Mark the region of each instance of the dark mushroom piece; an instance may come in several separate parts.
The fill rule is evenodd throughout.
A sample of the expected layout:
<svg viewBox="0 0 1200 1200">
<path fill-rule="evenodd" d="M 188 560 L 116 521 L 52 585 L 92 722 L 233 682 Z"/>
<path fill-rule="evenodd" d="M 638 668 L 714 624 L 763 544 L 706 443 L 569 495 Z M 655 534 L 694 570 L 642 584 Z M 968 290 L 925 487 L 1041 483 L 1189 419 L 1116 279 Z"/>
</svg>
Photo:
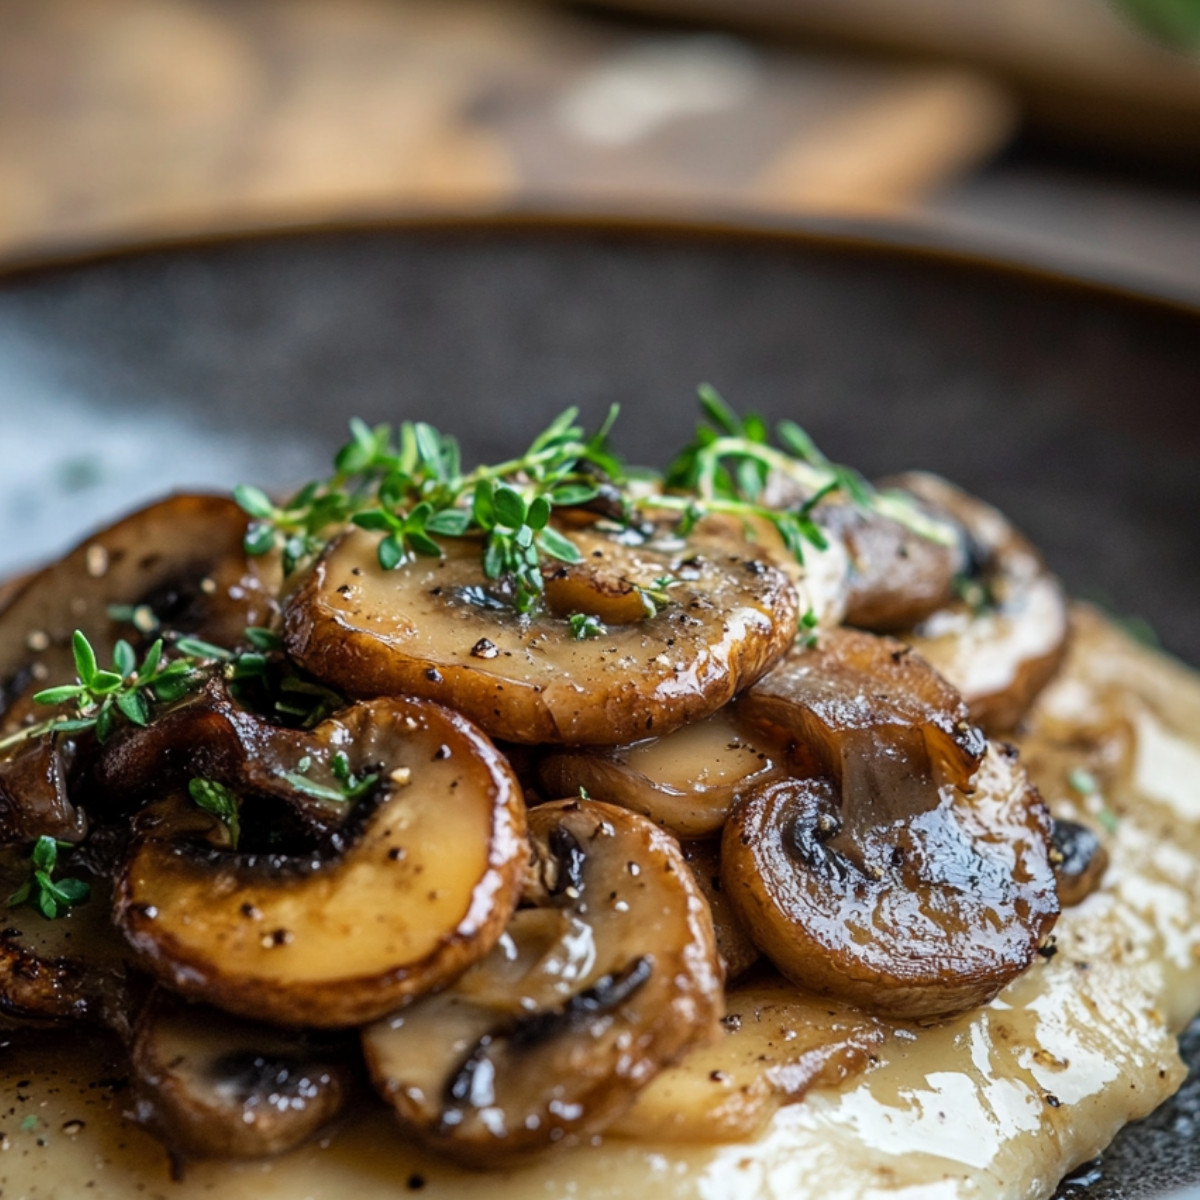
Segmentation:
<svg viewBox="0 0 1200 1200">
<path fill-rule="evenodd" d="M 535 807 L 529 814 L 533 861 L 525 899 L 497 948 L 450 988 L 364 1030 L 364 1051 L 375 1085 L 394 1106 L 403 1128 L 429 1147 L 469 1166 L 493 1166 L 518 1160 L 557 1144 L 573 1144 L 605 1127 L 629 1105 L 640 1088 L 687 1049 L 714 1036 L 721 1005 L 721 976 L 707 907 L 673 839 L 638 814 L 594 801 L 558 801 Z"/>
<path fill-rule="evenodd" d="M 72 872 L 85 875 L 93 891 L 88 902 L 69 909 L 56 920 L 48 920 L 27 903 L 4 911 L 0 933 L 0 1016 L 37 1026 L 84 1025 L 105 1027 L 125 1035 L 135 989 L 128 969 L 129 950 L 110 922 L 106 883 L 101 876 L 80 869 L 72 862 Z M 29 858 L 10 849 L 0 851 L 0 905 L 29 878 Z"/>
<path fill-rule="evenodd" d="M 291 767 L 314 787 L 333 789 L 332 756 L 341 751 L 353 776 L 378 775 L 373 794 L 361 798 L 327 846 L 296 855 L 233 852 L 223 823 L 176 793 L 146 807 L 134 820 L 134 841 L 115 883 L 114 917 L 147 969 L 174 990 L 252 1019 L 325 1027 L 347 1026 L 375 1019 L 428 990 L 443 986 L 492 948 L 516 903 L 526 855 L 522 794 L 506 763 L 487 739 L 459 715 L 427 701 L 395 699 L 352 705 L 303 736 L 281 729 L 276 735 L 298 755 Z M 261 741 L 274 736 L 264 721 Z"/>
<path fill-rule="evenodd" d="M 838 783 L 846 800 L 844 820 L 866 827 L 877 820 L 912 814 L 938 805 L 936 784 L 948 782 L 965 788 L 978 766 L 985 747 L 983 736 L 969 721 L 967 709 L 960 695 L 902 642 L 849 629 L 823 631 L 816 647 L 795 646 L 785 659 L 740 698 L 737 706 L 743 717 L 792 738 L 792 754 L 808 772 L 826 774 Z"/>
<path fill-rule="evenodd" d="M 967 566 L 966 539 L 958 522 L 936 505 L 911 494 L 888 489 L 877 494 L 872 508 L 853 503 L 840 490 L 821 500 L 810 514 L 829 539 L 829 551 L 819 557 L 819 580 L 814 580 L 814 606 L 824 625 L 842 622 L 874 632 L 893 632 L 908 628 L 954 600 L 956 579 Z M 795 509 L 809 502 L 812 494 L 792 479 L 777 473 L 770 476 L 762 502 L 777 509 Z"/>
<path fill-rule="evenodd" d="M 442 559 L 418 558 L 385 572 L 375 559 L 378 536 L 355 529 L 334 542 L 292 592 L 285 609 L 286 647 L 302 668 L 351 695 L 415 694 L 440 701 L 462 712 L 492 736 L 519 743 L 617 744 L 668 732 L 710 714 L 757 677 L 788 647 L 797 625 L 797 595 L 789 579 L 730 521 L 709 517 L 683 541 L 665 530 L 646 542 L 591 528 L 569 531 L 584 561 L 578 567 L 556 566 L 547 582 L 548 611 L 532 618 L 513 611 L 483 572 L 481 544 L 473 539 L 448 540 Z M 598 637 L 577 637 L 569 618 L 574 613 L 598 618 L 606 628 Z M 660 602 L 647 601 L 646 592 L 666 592 Z"/>
<path fill-rule="evenodd" d="M 954 516 L 968 533 L 972 562 L 960 579 L 962 598 L 927 616 L 903 637 L 964 695 L 974 720 L 992 736 L 1012 730 L 1056 671 L 1065 651 L 1068 629 L 1067 601 L 1062 588 L 1031 544 L 998 511 L 935 476 L 917 473 L 897 477 L 897 485 Z"/>
<path fill-rule="evenodd" d="M 341 1112 L 355 1087 L 354 1046 L 245 1021 L 204 1005 L 191 1005 L 159 988 L 144 1006 L 134 1028 L 131 1049 L 132 1117 L 165 1144 L 175 1163 L 198 1158 L 253 1158 L 279 1154 L 306 1141 Z"/>
<path fill-rule="evenodd" d="M 782 750 L 760 732 L 739 721 L 735 712 L 728 706 L 708 717 L 661 737 L 613 747 L 571 748 L 544 757 L 539 768 L 539 779 L 545 795 L 566 796 L 582 790 L 589 798 L 619 804 L 642 813 L 683 839 L 705 837 L 719 831 L 737 797 L 767 779 L 781 775 Z"/>
<path fill-rule="evenodd" d="M 86 813 L 72 801 L 68 786 L 77 745 L 74 738 L 62 736 L 32 739 L 18 744 L 0 756 L 0 845 L 30 842 L 42 836 L 50 836 L 62 841 L 81 842 L 89 831 Z"/>
<path fill-rule="evenodd" d="M 936 804 L 910 815 L 856 824 L 848 837 L 843 797 L 827 778 L 800 778 L 766 785 L 740 803 L 726 827 L 722 849 L 722 876 L 727 893 L 755 941 L 784 974 L 800 985 L 894 1018 L 947 1015 L 983 1004 L 1030 965 L 1059 913 L 1049 849 L 1050 815 L 1014 755 L 992 746 L 966 792 L 950 784 L 931 788 Z"/>
<path fill-rule="evenodd" d="M 1108 864 L 1108 855 L 1095 831 L 1078 822 L 1055 817 L 1052 823 L 1052 860 L 1057 880 L 1059 902 L 1064 907 L 1070 907 L 1078 904 L 1099 887 Z"/>
<path fill-rule="evenodd" d="M 896 1017 L 939 1014 L 980 1004 L 1028 964 L 1057 916 L 1046 807 L 1014 757 L 987 743 L 967 719 L 962 698 L 925 663 L 900 642 L 848 629 L 822 633 L 818 649 L 797 648 L 738 702 L 743 714 L 791 734 L 795 779 L 763 785 L 736 807 L 722 838 L 722 877 L 731 900 L 758 947 L 797 983 Z"/>
</svg>

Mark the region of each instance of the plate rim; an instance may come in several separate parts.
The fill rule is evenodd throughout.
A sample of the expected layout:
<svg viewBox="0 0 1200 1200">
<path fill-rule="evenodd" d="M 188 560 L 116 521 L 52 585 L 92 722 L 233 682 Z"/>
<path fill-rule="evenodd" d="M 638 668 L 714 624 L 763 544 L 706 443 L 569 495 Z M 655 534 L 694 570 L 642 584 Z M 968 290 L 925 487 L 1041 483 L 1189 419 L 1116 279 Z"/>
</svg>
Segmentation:
<svg viewBox="0 0 1200 1200">
<path fill-rule="evenodd" d="M 994 241 L 943 225 L 921 221 L 839 217 L 702 213 L 689 214 L 585 208 L 528 206 L 489 211 L 436 210 L 244 224 L 220 228 L 74 242 L 57 247 L 0 252 L 0 286 L 91 267 L 175 253 L 188 254 L 250 245 L 315 240 L 328 237 L 400 234 L 484 236 L 617 236 L 648 243 L 702 243 L 777 246 L 826 254 L 872 257 L 1016 282 L 1054 292 L 1075 294 L 1081 299 L 1157 310 L 1162 316 L 1200 322 L 1200 295 L 1107 263 L 1082 261 L 1067 252 L 1058 257 L 1048 249 Z"/>
</svg>

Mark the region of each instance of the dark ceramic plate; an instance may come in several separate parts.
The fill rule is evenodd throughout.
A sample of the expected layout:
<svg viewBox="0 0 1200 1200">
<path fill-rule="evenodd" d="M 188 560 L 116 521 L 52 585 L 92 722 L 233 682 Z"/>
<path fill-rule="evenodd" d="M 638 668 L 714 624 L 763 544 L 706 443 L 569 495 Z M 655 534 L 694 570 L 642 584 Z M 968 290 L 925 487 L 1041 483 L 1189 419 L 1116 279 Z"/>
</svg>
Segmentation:
<svg viewBox="0 0 1200 1200">
<path fill-rule="evenodd" d="M 421 416 L 460 436 L 467 458 L 507 456 L 569 403 L 596 421 L 614 400 L 624 407 L 616 440 L 632 459 L 658 464 L 693 426 L 695 384 L 711 380 L 738 407 L 801 421 L 829 453 L 874 475 L 917 465 L 943 472 L 1006 509 L 1029 531 L 1074 590 L 1149 622 L 1174 652 L 1200 665 L 1200 313 L 1119 291 L 847 235 L 748 234 L 519 221 L 493 225 L 427 225 L 299 234 L 154 249 L 11 273 L 0 279 L 0 571 L 43 556 L 138 498 L 182 484 L 287 483 L 319 470 L 352 413 L 372 421 Z M 1117 1140 L 1094 1181 L 1065 1185 L 1063 1195 L 1134 1198 L 1200 1181 L 1200 1082 L 1193 1081 L 1173 1103 Z M 1200 1062 L 1200 1030 L 1187 1043 Z"/>
</svg>

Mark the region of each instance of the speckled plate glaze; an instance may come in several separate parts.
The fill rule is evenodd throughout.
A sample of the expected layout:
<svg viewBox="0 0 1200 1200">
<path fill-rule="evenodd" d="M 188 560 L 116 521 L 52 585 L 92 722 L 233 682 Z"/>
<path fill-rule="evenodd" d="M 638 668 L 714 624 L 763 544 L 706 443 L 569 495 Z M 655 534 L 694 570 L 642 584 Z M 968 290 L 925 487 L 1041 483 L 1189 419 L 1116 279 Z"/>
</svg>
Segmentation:
<svg viewBox="0 0 1200 1200">
<path fill-rule="evenodd" d="M 321 469 L 352 413 L 372 421 L 422 417 L 461 437 L 467 459 L 505 457 L 569 403 L 597 421 L 612 401 L 623 406 L 617 441 L 629 458 L 656 464 L 692 428 L 695 384 L 713 382 L 735 406 L 802 422 L 828 453 L 873 475 L 918 466 L 942 472 L 1004 508 L 1030 533 L 1073 590 L 1150 623 L 1170 650 L 1200 665 L 1200 312 L 1116 289 L 850 231 L 783 232 L 514 219 L 486 223 L 430 222 L 164 246 L 0 273 L 0 573 L 42 559 L 135 502 L 173 486 L 225 486 L 242 478 L 282 486 Z M 1126 1131 L 1098 1164 L 1063 1184 L 1061 1197 L 1155 1198 L 1200 1180 L 1200 1080 L 1195 1071 L 1180 1095 L 1145 1122 Z M 1200 1064 L 1200 1024 L 1184 1039 L 1189 1061 Z"/>
</svg>

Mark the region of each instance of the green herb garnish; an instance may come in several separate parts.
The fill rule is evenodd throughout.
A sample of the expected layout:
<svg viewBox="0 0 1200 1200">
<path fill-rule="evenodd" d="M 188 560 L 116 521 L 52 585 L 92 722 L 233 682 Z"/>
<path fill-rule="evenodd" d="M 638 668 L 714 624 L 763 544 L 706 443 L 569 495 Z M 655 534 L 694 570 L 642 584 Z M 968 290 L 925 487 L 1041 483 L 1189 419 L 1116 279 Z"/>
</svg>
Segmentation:
<svg viewBox="0 0 1200 1200">
<path fill-rule="evenodd" d="M 606 628 L 595 614 L 573 613 L 567 617 L 571 638 L 575 640 L 585 640 L 601 636 L 607 632 Z"/>
<path fill-rule="evenodd" d="M 685 534 L 703 514 L 711 512 L 758 518 L 774 526 L 791 554 L 803 564 L 805 545 L 824 551 L 829 542 L 812 515 L 819 504 L 831 495 L 842 494 L 854 504 L 892 518 L 920 535 L 947 544 L 956 536 L 950 528 L 930 519 L 905 493 L 875 490 L 857 471 L 826 459 L 803 428 L 790 421 L 780 421 L 775 430 L 778 446 L 772 444 L 765 422 L 755 414 L 740 419 L 711 385 L 701 385 L 698 394 L 704 418 L 692 442 L 672 461 L 663 480 L 668 491 L 687 495 L 650 496 L 639 502 L 646 507 L 671 507 L 682 512 L 681 532 Z M 795 485 L 807 498 L 793 507 L 782 511 L 763 502 L 773 474 Z"/>
<path fill-rule="evenodd" d="M 257 556 L 278 548 L 288 573 L 321 551 L 330 532 L 348 522 L 383 534 L 377 552 L 381 567 L 391 570 L 419 555 L 440 556 L 443 539 L 477 535 L 483 539 L 485 569 L 490 579 L 507 578 L 514 586 L 514 605 L 521 613 L 533 610 L 542 594 L 541 556 L 568 562 L 579 561 L 573 543 L 548 525 L 552 508 L 583 504 L 597 495 L 597 478 L 620 479 L 622 469 L 604 445 L 616 413 L 615 406 L 601 429 L 589 437 L 576 423 L 577 409 L 566 410 L 515 459 L 463 473 L 457 441 L 422 422 L 403 422 L 395 433 L 389 424 L 371 428 L 359 419 L 351 420 L 351 440 L 336 454 L 332 476 L 311 483 L 279 507 L 260 489 L 242 485 L 234 490 L 235 500 L 253 518 L 245 539 L 246 552 Z"/>
<path fill-rule="evenodd" d="M 199 808 L 216 816 L 225 826 L 229 835 L 231 848 L 236 850 L 240 839 L 239 801 L 236 795 L 228 788 L 217 781 L 196 777 L 189 781 L 188 790 L 190 797 Z"/>
<path fill-rule="evenodd" d="M 129 643 L 121 639 L 114 644 L 112 668 L 100 668 L 94 649 L 82 631 L 75 630 L 72 641 L 77 683 L 39 690 L 32 699 L 38 704 L 65 707 L 67 712 L 23 728 L 0 740 L 0 754 L 29 739 L 49 734 L 70 733 L 94 729 L 100 742 L 106 741 L 122 718 L 135 725 L 144 726 L 150 721 L 153 701 L 173 702 L 194 688 L 204 677 L 199 661 L 210 656 L 193 654 L 180 642 L 174 648 L 179 657 L 167 658 L 162 638 L 152 644 L 140 662 Z"/>
<path fill-rule="evenodd" d="M 53 878 L 60 849 L 72 849 L 72 844 L 44 835 L 37 839 L 30 856 L 31 866 L 31 878 L 6 900 L 9 908 L 28 903 L 48 919 L 53 920 L 65 914 L 68 908 L 85 903 L 91 895 L 90 885 L 84 881 L 73 877 Z"/>
<path fill-rule="evenodd" d="M 337 786 L 326 785 L 307 778 L 307 773 L 312 765 L 312 757 L 306 756 L 300 760 L 295 771 L 282 773 L 281 777 L 299 792 L 313 797 L 338 803 L 351 803 L 363 797 L 376 785 L 380 777 L 377 772 L 358 776 L 352 773 L 347 755 L 339 750 L 332 755 L 329 761 L 329 770 Z"/>
</svg>

